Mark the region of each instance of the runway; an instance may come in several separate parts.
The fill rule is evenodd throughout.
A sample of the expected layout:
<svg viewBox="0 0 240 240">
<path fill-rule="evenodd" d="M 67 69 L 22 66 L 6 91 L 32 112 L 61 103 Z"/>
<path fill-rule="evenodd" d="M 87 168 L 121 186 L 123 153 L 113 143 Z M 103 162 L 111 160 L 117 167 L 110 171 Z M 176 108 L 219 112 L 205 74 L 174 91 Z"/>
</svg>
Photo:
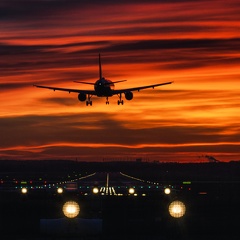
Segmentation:
<svg viewBox="0 0 240 240">
<path fill-rule="evenodd" d="M 159 170 L 156 176 L 153 170 L 143 173 L 135 170 L 131 172 L 115 171 L 103 171 L 97 172 L 91 168 L 87 171 L 75 171 L 67 173 L 60 171 L 53 174 L 46 174 L 44 179 L 35 174 L 35 180 L 32 174 L 10 172 L 1 174 L 0 197 L 0 229 L 3 239 L 132 239 L 221 239 L 227 238 L 236 239 L 239 235 L 238 231 L 239 223 L 234 220 L 240 212 L 238 206 L 240 198 L 237 190 L 240 185 L 239 180 L 233 175 L 229 178 L 214 180 L 212 176 L 204 181 L 203 178 L 191 180 L 188 174 L 181 178 L 172 180 L 167 179 L 163 180 L 163 173 Z M 66 201 L 76 201 L 80 207 L 80 212 L 73 222 L 68 220 L 63 213 L 63 206 Z M 184 216 L 180 218 L 174 218 L 169 213 L 169 205 L 176 200 L 184 203 L 186 208 Z M 87 222 L 90 226 L 93 222 L 100 232 L 86 232 L 81 226 Z M 21 192 L 22 188 L 28 189 L 26 195 Z M 63 189 L 62 193 L 57 193 L 59 188 Z M 169 195 L 164 191 L 168 188 L 170 191 Z M 75 221 L 75 225 L 71 225 Z"/>
</svg>

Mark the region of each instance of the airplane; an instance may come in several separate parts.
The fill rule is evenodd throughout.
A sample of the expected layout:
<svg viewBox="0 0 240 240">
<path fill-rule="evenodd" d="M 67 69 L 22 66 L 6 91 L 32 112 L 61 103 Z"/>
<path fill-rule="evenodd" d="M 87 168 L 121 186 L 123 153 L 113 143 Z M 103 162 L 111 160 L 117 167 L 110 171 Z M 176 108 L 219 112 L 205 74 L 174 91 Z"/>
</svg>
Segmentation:
<svg viewBox="0 0 240 240">
<path fill-rule="evenodd" d="M 94 90 L 89 90 L 71 89 L 67 88 L 51 87 L 47 86 L 37 85 L 32 85 L 39 88 L 44 88 L 54 90 L 69 92 L 69 93 L 73 92 L 78 93 L 78 100 L 82 102 L 86 101 L 86 106 L 91 105 L 92 107 L 92 99 L 91 101 L 92 96 L 102 97 L 106 97 L 106 104 L 108 105 L 109 103 L 108 98 L 113 96 L 114 95 L 118 95 L 119 99 L 117 103 L 118 103 L 118 105 L 122 104 L 123 106 L 124 102 L 122 99 L 122 94 L 124 94 L 126 100 L 132 100 L 133 98 L 133 91 L 139 91 L 143 89 L 152 88 L 154 89 L 155 87 L 170 84 L 173 82 L 168 82 L 150 85 L 131 88 L 122 89 L 116 90 L 114 89 L 115 85 L 113 84 L 127 81 L 128 80 L 123 80 L 113 81 L 109 80 L 102 76 L 102 75 L 101 57 L 99 53 L 99 79 L 94 83 L 78 81 L 74 81 L 74 82 L 84 84 L 94 85 Z"/>
</svg>

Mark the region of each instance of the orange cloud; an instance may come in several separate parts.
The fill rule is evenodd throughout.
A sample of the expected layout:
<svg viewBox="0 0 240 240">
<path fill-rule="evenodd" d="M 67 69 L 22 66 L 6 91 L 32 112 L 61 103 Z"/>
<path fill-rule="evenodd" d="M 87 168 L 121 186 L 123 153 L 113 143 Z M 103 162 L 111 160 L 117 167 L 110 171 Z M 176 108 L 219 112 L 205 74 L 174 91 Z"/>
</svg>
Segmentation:
<svg viewBox="0 0 240 240">
<path fill-rule="evenodd" d="M 92 4 L 83 4 L 79 1 L 40 1 L 27 1 L 23 0 L 13 4 L 9 1 L 1 2 L 3 14 L 0 21 L 1 30 L 0 43 L 0 86 L 1 94 L 0 129 L 2 135 L 0 141 L 0 159 L 80 158 L 90 160 L 100 160 L 104 157 L 114 158 L 120 156 L 133 159 L 142 156 L 153 160 L 170 161 L 198 161 L 197 156 L 202 153 L 212 154 L 222 161 L 239 160 L 239 112 L 240 92 L 239 81 L 240 73 L 239 66 L 240 60 L 239 5 L 238 1 L 193 2 L 189 1 L 157 3 L 153 1 L 146 4 L 139 1 L 125 1 L 121 3 L 113 3 L 108 1 Z M 98 62 L 97 55 L 102 52 L 103 75 L 107 78 L 114 80 L 128 79 L 127 82 L 116 84 L 116 88 L 125 88 L 174 80 L 174 84 L 134 93 L 133 100 L 121 106 L 116 105 L 117 96 L 111 97 L 109 106 L 105 105 L 105 99 L 93 98 L 93 107 L 87 107 L 77 100 L 77 94 L 38 89 L 31 85 L 36 84 L 73 88 L 87 88 L 92 87 L 74 83 L 73 80 L 96 81 L 98 77 Z"/>
</svg>

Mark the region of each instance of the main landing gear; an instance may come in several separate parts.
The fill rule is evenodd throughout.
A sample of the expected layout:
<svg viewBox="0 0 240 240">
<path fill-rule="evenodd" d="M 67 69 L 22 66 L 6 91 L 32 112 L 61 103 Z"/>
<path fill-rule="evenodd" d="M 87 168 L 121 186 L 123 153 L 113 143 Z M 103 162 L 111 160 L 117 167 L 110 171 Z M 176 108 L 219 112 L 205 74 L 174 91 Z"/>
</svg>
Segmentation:
<svg viewBox="0 0 240 240">
<path fill-rule="evenodd" d="M 123 100 L 118 100 L 117 104 L 118 102 L 118 105 L 122 104 L 123 106 L 124 102 Z"/>
<path fill-rule="evenodd" d="M 91 99 L 92 95 L 87 95 L 86 106 L 90 106 L 88 105 L 92 106 L 92 100 Z M 124 103 L 124 101 L 122 99 L 122 94 L 120 94 L 122 93 L 118 94 L 119 100 L 117 102 L 118 105 L 123 105 Z M 106 99 L 106 105 L 109 105 L 109 101 L 107 96 Z"/>
<path fill-rule="evenodd" d="M 92 106 L 91 96 L 92 98 L 92 96 L 88 94 L 86 102 L 86 106 L 88 106 L 88 105 Z"/>
<path fill-rule="evenodd" d="M 122 94 L 121 93 L 117 96 L 119 96 L 119 99 L 117 103 L 118 103 L 118 105 L 122 104 L 123 106 L 124 102 L 122 99 Z"/>
</svg>

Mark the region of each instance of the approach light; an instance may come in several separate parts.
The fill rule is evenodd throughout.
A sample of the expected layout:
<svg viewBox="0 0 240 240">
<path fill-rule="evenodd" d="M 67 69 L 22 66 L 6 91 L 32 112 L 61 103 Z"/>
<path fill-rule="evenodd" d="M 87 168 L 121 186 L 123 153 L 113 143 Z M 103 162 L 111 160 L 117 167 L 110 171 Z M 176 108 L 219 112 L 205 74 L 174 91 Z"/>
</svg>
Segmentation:
<svg viewBox="0 0 240 240">
<path fill-rule="evenodd" d="M 93 187 L 93 192 L 94 194 L 98 194 L 99 192 L 99 190 L 96 186 L 94 189 Z"/>
<path fill-rule="evenodd" d="M 169 206 L 169 212 L 171 216 L 175 218 L 179 218 L 183 217 L 186 211 L 186 207 L 184 203 L 180 201 L 173 201 Z"/>
<path fill-rule="evenodd" d="M 60 194 L 64 193 L 63 192 L 63 187 L 62 189 L 61 187 L 57 189 L 57 193 Z"/>
<path fill-rule="evenodd" d="M 26 189 L 25 187 L 21 189 L 22 194 L 26 194 L 27 192 L 27 187 Z"/>
<path fill-rule="evenodd" d="M 63 206 L 63 212 L 65 216 L 69 218 L 73 218 L 77 217 L 80 211 L 80 207 L 78 203 L 74 201 L 70 201 L 66 202 Z"/>
<path fill-rule="evenodd" d="M 135 193 L 135 189 L 133 188 L 129 188 L 129 194 L 134 194 Z"/>
<path fill-rule="evenodd" d="M 165 194 L 168 195 L 171 193 L 171 192 L 170 188 L 165 188 L 164 191 Z"/>
</svg>

